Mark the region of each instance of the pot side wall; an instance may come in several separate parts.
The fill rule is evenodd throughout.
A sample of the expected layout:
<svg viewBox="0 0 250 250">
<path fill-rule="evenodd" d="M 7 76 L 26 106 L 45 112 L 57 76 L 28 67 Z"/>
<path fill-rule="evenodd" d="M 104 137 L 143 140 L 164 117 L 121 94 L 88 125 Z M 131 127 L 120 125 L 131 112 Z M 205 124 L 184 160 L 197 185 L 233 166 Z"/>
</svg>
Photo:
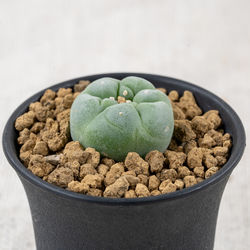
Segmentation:
<svg viewBox="0 0 250 250">
<path fill-rule="evenodd" d="M 187 196 L 174 199 L 146 203 L 138 205 L 131 205 L 127 204 L 119 205 L 107 205 L 60 197 L 49 191 L 41 189 L 29 182 L 21 176 L 19 176 L 24 186 L 28 198 L 32 216 L 36 240 L 37 250 L 53 250 L 58 249 L 63 250 L 76 249 L 100 249 L 117 250 L 134 249 L 143 250 L 147 249 L 204 250 L 213 249 L 216 224 L 219 206 L 223 192 L 229 176 L 227 175 L 224 179 L 209 186 L 205 189 L 194 192 Z"/>
</svg>

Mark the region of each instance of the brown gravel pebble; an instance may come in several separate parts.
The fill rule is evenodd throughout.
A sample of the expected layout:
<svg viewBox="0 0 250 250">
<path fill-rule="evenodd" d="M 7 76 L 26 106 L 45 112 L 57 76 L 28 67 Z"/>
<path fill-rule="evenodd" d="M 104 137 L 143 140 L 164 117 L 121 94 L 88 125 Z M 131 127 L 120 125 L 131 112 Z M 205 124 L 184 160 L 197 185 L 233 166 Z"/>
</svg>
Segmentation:
<svg viewBox="0 0 250 250">
<path fill-rule="evenodd" d="M 39 154 L 44 156 L 48 155 L 49 150 L 48 149 L 47 143 L 43 141 L 37 141 L 33 149 L 33 154 Z"/>
<path fill-rule="evenodd" d="M 139 174 L 148 175 L 149 173 L 149 165 L 146 161 L 141 158 L 139 154 L 134 152 L 129 152 L 126 157 L 124 162 L 127 169 L 130 170 L 134 170 L 139 176 Z"/>
<path fill-rule="evenodd" d="M 31 104 L 30 105 L 29 109 L 32 110 L 29 112 L 34 112 L 35 116 L 36 119 L 41 122 L 46 122 L 47 118 L 54 118 L 54 112 L 55 111 L 51 110 L 51 107 L 45 106 L 43 106 L 40 102 L 36 102 Z"/>
<path fill-rule="evenodd" d="M 106 188 L 103 194 L 104 197 L 119 198 L 123 197 L 128 190 L 129 186 L 129 182 L 127 181 L 126 177 L 123 176 L 118 179 L 112 184 L 106 187 Z"/>
<path fill-rule="evenodd" d="M 42 104 L 46 103 L 50 100 L 54 100 L 56 96 L 56 92 L 50 89 L 47 89 L 44 93 L 40 100 L 40 101 Z"/>
<path fill-rule="evenodd" d="M 210 177 L 216 173 L 219 169 L 218 167 L 212 167 L 208 169 L 205 173 L 205 177 L 206 179 Z"/>
<path fill-rule="evenodd" d="M 61 187 L 65 187 L 64 188 L 68 186 L 68 182 L 69 183 L 74 180 L 73 173 L 73 171 L 71 169 L 63 167 L 59 167 L 61 168 L 57 168 L 52 172 L 48 175 L 47 181 L 52 184 L 54 184 Z"/>
<path fill-rule="evenodd" d="M 183 142 L 187 142 L 196 138 L 196 135 L 192 129 L 191 124 L 191 122 L 187 120 L 175 120 L 174 129 L 174 133 L 173 135 L 178 141 Z"/>
<path fill-rule="evenodd" d="M 32 151 L 34 148 L 36 144 L 36 141 L 33 139 L 28 139 L 22 146 L 20 149 L 20 152 Z"/>
<path fill-rule="evenodd" d="M 224 156 L 222 157 L 226 156 L 227 152 L 228 154 L 228 148 L 226 147 L 222 147 L 218 146 L 214 148 L 213 149 L 213 154 L 216 156 Z"/>
<path fill-rule="evenodd" d="M 169 179 L 173 181 L 175 181 L 178 175 L 175 169 L 163 169 L 160 174 L 157 175 L 158 178 L 162 181 Z"/>
<path fill-rule="evenodd" d="M 154 150 L 150 151 L 143 159 L 138 153 L 129 152 L 123 162 L 116 162 L 112 159 L 102 156 L 93 148 L 83 148 L 78 141 L 71 141 L 69 123 L 71 106 L 74 100 L 88 85 L 90 81 L 80 80 L 73 88 L 60 88 L 57 92 L 47 89 L 39 101 L 30 104 L 28 111 L 16 119 L 15 127 L 19 134 L 17 142 L 20 147 L 20 159 L 31 172 L 50 183 L 74 192 L 98 197 L 102 196 L 113 198 L 132 198 L 154 196 L 172 192 L 195 185 L 212 176 L 227 162 L 232 144 L 232 140 L 230 134 L 224 132 L 218 110 L 209 110 L 203 114 L 194 97 L 190 91 L 185 91 L 181 97 L 176 90 L 170 91 L 168 95 L 172 105 L 175 122 L 173 136 L 169 146 L 164 153 Z M 126 101 L 124 97 L 119 97 L 117 102 L 122 103 Z M 159 88 L 163 93 L 167 93 L 166 89 Z"/>
<path fill-rule="evenodd" d="M 139 197 L 146 197 L 150 196 L 150 193 L 146 185 L 139 183 L 136 185 L 135 192 L 138 198 Z"/>
<path fill-rule="evenodd" d="M 87 191 L 87 195 L 99 197 L 102 197 L 103 192 L 102 191 L 102 190 L 94 188 L 89 188 L 88 193 Z"/>
<path fill-rule="evenodd" d="M 46 142 L 50 150 L 55 152 L 59 151 L 64 147 L 67 142 L 68 139 L 66 135 L 64 134 L 59 133 L 59 123 L 51 118 L 47 118 L 46 121 L 46 123 L 44 128 L 40 133 L 42 140 Z"/>
<path fill-rule="evenodd" d="M 160 190 L 162 194 L 170 193 L 176 191 L 177 188 L 175 184 L 172 183 L 172 181 L 168 179 L 168 180 L 163 181 L 160 185 L 159 187 L 159 191 Z"/>
<path fill-rule="evenodd" d="M 109 167 L 110 167 L 115 164 L 115 161 L 112 159 L 106 158 L 102 158 L 101 163 Z"/>
<path fill-rule="evenodd" d="M 101 165 L 98 165 L 97 169 L 98 173 L 104 176 L 106 176 L 106 175 L 109 170 L 109 166 L 103 164 L 99 164 Z"/>
<path fill-rule="evenodd" d="M 74 92 L 81 92 L 88 86 L 90 82 L 85 80 L 80 80 L 79 83 L 75 84 L 74 87 Z"/>
<path fill-rule="evenodd" d="M 72 142 L 67 143 L 63 151 L 64 156 L 66 157 L 67 161 L 72 161 L 76 160 L 81 164 L 87 163 L 86 162 L 89 156 L 89 152 L 84 151 L 83 147 L 81 146 L 79 142 L 75 141 L 70 141 Z"/>
<path fill-rule="evenodd" d="M 185 176 L 183 180 L 184 180 L 185 186 L 187 188 L 192 186 L 198 183 L 197 182 L 197 181 L 195 177 L 193 176 Z"/>
<path fill-rule="evenodd" d="M 140 182 L 139 178 L 132 175 L 122 175 L 125 176 L 130 185 L 131 188 L 135 188 L 136 185 Z"/>
<path fill-rule="evenodd" d="M 181 152 L 176 152 L 168 150 L 165 153 L 165 155 L 169 163 L 169 168 L 173 169 L 177 169 L 178 167 L 182 166 L 185 161 L 187 156 L 186 155 L 185 153 Z"/>
<path fill-rule="evenodd" d="M 152 196 L 156 196 L 161 195 L 161 192 L 158 190 L 154 190 L 149 194 Z"/>
<path fill-rule="evenodd" d="M 184 148 L 184 153 L 187 154 L 194 148 L 197 147 L 197 142 L 195 140 L 191 140 L 187 142 L 184 144 L 183 150 Z"/>
<path fill-rule="evenodd" d="M 139 180 L 140 183 L 145 185 L 148 186 L 149 177 L 145 175 L 141 174 L 140 174 L 136 176 L 140 179 Z"/>
<path fill-rule="evenodd" d="M 136 198 L 137 196 L 135 192 L 136 191 L 132 189 L 127 191 L 126 190 L 124 197 L 127 198 Z"/>
<path fill-rule="evenodd" d="M 201 148 L 198 148 L 197 147 L 193 148 L 188 154 L 187 157 L 187 161 L 188 167 L 192 169 L 196 167 L 202 167 L 203 152 L 202 152 Z"/>
<path fill-rule="evenodd" d="M 91 164 L 87 163 L 80 166 L 80 171 L 79 175 L 80 179 L 82 179 L 87 175 L 94 175 L 98 172 L 96 170 Z"/>
<path fill-rule="evenodd" d="M 148 188 L 151 192 L 152 191 L 156 189 L 158 189 L 158 188 L 160 184 L 160 180 L 154 175 L 153 175 L 149 177 L 149 181 Z"/>
<path fill-rule="evenodd" d="M 180 190 L 184 188 L 184 181 L 181 179 L 177 179 L 174 183 L 176 187 L 176 188 Z"/>
<path fill-rule="evenodd" d="M 19 156 L 21 160 L 26 167 L 28 167 L 30 160 L 30 158 L 32 154 L 32 150 L 28 150 L 30 151 L 20 152 Z M 33 174 L 35 171 L 33 172 L 32 170 Z"/>
<path fill-rule="evenodd" d="M 178 177 L 182 179 L 186 176 L 190 175 L 191 172 L 189 168 L 185 166 L 182 166 L 177 169 L 178 173 Z"/>
<path fill-rule="evenodd" d="M 198 142 L 200 147 L 207 148 L 211 148 L 216 145 L 216 143 L 214 139 L 210 136 L 207 134 L 205 134 L 203 138 L 199 138 Z"/>
<path fill-rule="evenodd" d="M 204 167 L 202 166 L 200 167 L 195 167 L 193 170 L 193 171 L 195 175 L 195 176 L 199 177 L 204 178 L 205 175 L 204 171 Z"/>
<path fill-rule="evenodd" d="M 92 164 L 91 165 L 95 168 L 96 168 L 100 162 L 100 153 L 98 152 L 93 148 L 86 148 L 85 152 L 89 153 L 86 163 Z"/>
<path fill-rule="evenodd" d="M 185 115 L 183 111 L 174 103 L 172 103 L 173 112 L 174 116 L 174 120 L 183 120 L 185 119 Z"/>
<path fill-rule="evenodd" d="M 58 93 L 57 91 L 57 96 L 60 97 L 65 97 L 67 95 L 72 93 L 72 89 L 70 88 L 65 89 L 67 88 L 59 88 Z"/>
<path fill-rule="evenodd" d="M 232 147 L 232 143 L 230 139 L 229 140 L 225 140 L 223 143 L 223 147 L 225 147 L 229 149 Z M 224 141 L 224 138 L 223 139 Z"/>
<path fill-rule="evenodd" d="M 37 134 L 38 133 L 44 128 L 45 124 L 44 122 L 35 122 L 31 128 L 30 131 Z"/>
<path fill-rule="evenodd" d="M 126 171 L 122 173 L 122 176 L 127 175 L 131 175 L 135 177 L 136 177 L 136 174 L 134 170 L 129 170 L 131 171 Z"/>
<path fill-rule="evenodd" d="M 46 161 L 42 155 L 32 155 L 31 154 L 30 159 L 28 166 L 28 169 L 32 171 L 32 173 L 40 177 L 43 177 L 49 174 L 49 173 L 56 167 L 51 164 L 47 162 Z"/>
<path fill-rule="evenodd" d="M 58 122 L 59 122 L 59 129 L 61 133 L 65 133 L 65 134 L 69 135 L 69 124 L 70 114 L 70 110 L 69 108 L 65 110 L 58 114 L 57 115 L 56 117 Z"/>
<path fill-rule="evenodd" d="M 211 128 L 213 129 L 217 129 L 221 124 L 221 117 L 220 119 L 218 110 L 211 110 L 207 112 L 202 116 L 211 124 Z"/>
<path fill-rule="evenodd" d="M 207 134 L 208 135 L 213 138 L 213 139 L 215 142 L 217 146 L 222 146 L 223 144 L 223 137 L 222 133 L 219 132 L 213 129 L 212 129 L 208 131 Z"/>
<path fill-rule="evenodd" d="M 196 116 L 192 119 L 191 124 L 192 128 L 195 133 L 196 133 L 196 137 L 199 138 L 203 137 L 205 133 L 206 133 L 212 128 L 210 123 L 202 116 Z"/>
<path fill-rule="evenodd" d="M 101 175 L 97 174 L 87 174 L 82 180 L 81 182 L 87 184 L 89 187 L 94 188 L 101 188 L 102 186 L 103 177 Z"/>
<path fill-rule="evenodd" d="M 70 181 L 72 182 L 68 183 L 68 190 L 79 193 L 83 193 L 84 194 L 88 192 L 89 188 L 89 186 L 85 183 L 84 183 L 77 181 Z"/>
<path fill-rule="evenodd" d="M 19 137 L 17 138 L 18 144 L 22 144 L 21 145 L 25 143 L 29 138 L 30 140 L 30 134 L 31 134 L 29 129 L 25 128 L 23 130 L 19 132 Z"/>
<path fill-rule="evenodd" d="M 156 173 L 161 171 L 163 167 L 165 159 L 164 154 L 156 150 L 150 152 L 146 155 L 145 159 L 148 163 L 150 167 L 150 171 L 152 172 L 156 172 Z"/>
<path fill-rule="evenodd" d="M 69 168 L 73 171 L 74 178 L 76 179 L 80 179 L 79 175 L 80 173 L 80 164 L 79 162 L 75 160 L 76 161 L 70 162 L 68 162 L 64 164 L 64 167 Z"/>
<path fill-rule="evenodd" d="M 173 102 L 176 101 L 178 101 L 179 97 L 179 95 L 177 91 L 175 90 L 171 90 L 173 91 L 170 91 L 168 95 L 169 99 Z"/>
<path fill-rule="evenodd" d="M 217 165 L 219 166 L 223 166 L 227 161 L 227 158 L 222 156 L 217 156 L 215 157 L 217 161 Z"/>
<path fill-rule="evenodd" d="M 185 114 L 187 119 L 192 119 L 196 116 L 198 116 L 202 114 L 202 112 L 201 110 L 196 103 L 195 99 L 192 93 L 193 92 L 188 91 L 184 91 L 183 95 L 180 99 L 180 101 L 178 104 L 178 105 L 182 110 Z"/>
<path fill-rule="evenodd" d="M 117 179 L 121 177 L 121 176 L 124 171 L 124 165 L 121 163 L 117 163 L 113 165 L 107 173 L 105 178 L 104 180 L 105 186 L 108 186 L 114 183 Z"/>
<path fill-rule="evenodd" d="M 22 131 L 23 129 L 28 128 L 32 125 L 33 125 L 35 117 L 35 113 L 32 111 L 28 111 L 30 112 L 25 113 L 17 118 L 15 122 L 15 127 L 18 131 Z"/>
<path fill-rule="evenodd" d="M 204 154 L 203 158 L 203 162 L 205 166 L 209 169 L 209 168 L 214 167 L 218 165 L 218 160 L 210 154 Z"/>
</svg>

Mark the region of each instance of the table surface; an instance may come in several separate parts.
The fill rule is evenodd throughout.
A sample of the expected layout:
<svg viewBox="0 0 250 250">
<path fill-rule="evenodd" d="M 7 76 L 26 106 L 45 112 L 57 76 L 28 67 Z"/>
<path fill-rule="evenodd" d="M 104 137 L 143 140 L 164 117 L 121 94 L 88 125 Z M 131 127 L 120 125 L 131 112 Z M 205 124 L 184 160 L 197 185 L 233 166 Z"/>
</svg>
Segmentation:
<svg viewBox="0 0 250 250">
<path fill-rule="evenodd" d="M 249 13 L 250 1 L 238 0 L 205 1 L 195 0 L 165 1 L 139 0 L 117 1 L 113 0 L 99 1 L 95 0 L 71 1 L 62 0 L 18 1 L 0 1 L 0 108 L 1 114 L 0 131 L 1 135 L 5 122 L 16 107 L 27 98 L 36 92 L 53 84 L 71 78 L 96 73 L 125 71 L 155 73 L 187 80 L 208 89 L 224 99 L 234 108 L 243 121 L 248 136 L 250 132 L 249 98 L 250 90 L 249 80 L 250 76 L 250 18 Z M 215 244 L 215 250 L 250 250 L 250 215 L 249 206 L 250 196 L 249 181 L 250 177 L 249 164 L 250 150 L 247 146 L 244 156 L 230 178 L 222 199 L 218 220 Z M 3 154 L 1 144 L 0 155 L 0 249 L 30 250 L 35 248 L 33 229 L 28 204 L 22 185 L 14 172 L 7 162 Z"/>
</svg>

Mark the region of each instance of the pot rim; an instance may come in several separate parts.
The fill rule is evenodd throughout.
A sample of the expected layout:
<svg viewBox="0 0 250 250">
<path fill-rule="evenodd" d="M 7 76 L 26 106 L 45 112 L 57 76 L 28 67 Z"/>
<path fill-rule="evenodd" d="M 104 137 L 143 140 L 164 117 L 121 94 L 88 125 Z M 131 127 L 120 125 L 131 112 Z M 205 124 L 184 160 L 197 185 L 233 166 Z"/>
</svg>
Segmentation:
<svg viewBox="0 0 250 250">
<path fill-rule="evenodd" d="M 16 110 L 12 113 L 5 126 L 2 139 L 3 150 L 8 161 L 18 174 L 19 174 L 32 184 L 38 187 L 43 191 L 48 191 L 58 195 L 66 199 L 75 199 L 79 201 L 99 203 L 106 205 L 139 205 L 147 203 L 157 202 L 185 197 L 201 190 L 205 189 L 222 180 L 225 176 L 229 176 L 231 172 L 240 160 L 243 154 L 246 143 L 246 138 L 243 125 L 240 119 L 236 113 L 227 103 L 217 96 L 209 91 L 203 88 L 185 81 L 165 76 L 153 74 L 126 72 L 122 72 L 120 73 L 110 73 L 90 75 L 72 79 L 53 85 L 38 92 L 29 98 L 16 108 Z M 214 101 L 219 103 L 223 111 L 230 113 L 231 121 L 236 128 L 237 126 L 235 137 L 239 138 L 233 146 L 234 149 L 225 165 L 215 174 L 209 178 L 191 187 L 176 191 L 171 193 L 140 198 L 115 198 L 97 197 L 85 195 L 69 191 L 47 182 L 36 176 L 23 165 L 15 151 L 15 143 L 13 134 L 14 128 L 14 123 L 17 117 L 24 113 L 27 109 L 30 103 L 38 100 L 46 89 L 50 88 L 56 90 L 60 87 L 71 87 L 80 80 L 97 79 L 103 77 L 108 77 L 121 78 L 132 75 L 146 78 L 150 78 L 153 83 L 160 79 L 172 84 L 176 84 L 185 88 L 193 92 L 198 92 L 202 95 L 206 95 Z"/>
</svg>

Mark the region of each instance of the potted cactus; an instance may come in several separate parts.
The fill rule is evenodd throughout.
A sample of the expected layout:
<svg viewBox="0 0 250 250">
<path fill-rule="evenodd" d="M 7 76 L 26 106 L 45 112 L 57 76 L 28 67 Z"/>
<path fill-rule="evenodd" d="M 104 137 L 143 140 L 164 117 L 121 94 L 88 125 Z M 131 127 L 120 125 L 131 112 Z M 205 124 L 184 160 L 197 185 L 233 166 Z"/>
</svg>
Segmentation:
<svg viewBox="0 0 250 250">
<path fill-rule="evenodd" d="M 169 91 L 175 90 L 181 94 L 186 90 L 191 91 L 204 112 L 214 108 L 219 111 L 223 122 L 224 130 L 232 136 L 233 144 L 227 163 L 219 171 L 209 178 L 190 187 L 173 192 L 159 195 L 133 199 L 97 197 L 76 193 L 53 185 L 34 175 L 18 157 L 19 147 L 16 142 L 18 136 L 15 126 L 15 122 L 18 117 L 28 110 L 29 104 L 40 99 L 44 91 L 39 92 L 27 100 L 16 109 L 7 122 L 3 135 L 3 148 L 8 160 L 17 173 L 24 186 L 28 198 L 32 216 L 37 249 L 41 250 L 56 249 L 179 249 L 213 249 L 215 231 L 218 211 L 221 198 L 224 188 L 230 175 L 242 156 L 245 145 L 245 135 L 243 126 L 239 118 L 229 105 L 210 92 L 192 84 L 179 80 L 163 76 L 133 73 L 115 73 L 87 76 L 71 80 L 52 86 L 52 90 L 56 91 L 60 88 L 70 88 L 82 79 L 92 82 L 75 100 L 71 108 L 70 121 L 70 132 L 73 140 L 79 141 L 83 146 L 97 149 L 103 156 L 107 156 L 118 161 L 123 161 L 128 152 L 135 151 L 143 157 L 151 150 L 164 151 L 170 142 L 174 127 L 173 112 L 168 97 L 154 87 L 165 88 Z M 191 113 L 191 108 L 187 112 Z"/>
</svg>

